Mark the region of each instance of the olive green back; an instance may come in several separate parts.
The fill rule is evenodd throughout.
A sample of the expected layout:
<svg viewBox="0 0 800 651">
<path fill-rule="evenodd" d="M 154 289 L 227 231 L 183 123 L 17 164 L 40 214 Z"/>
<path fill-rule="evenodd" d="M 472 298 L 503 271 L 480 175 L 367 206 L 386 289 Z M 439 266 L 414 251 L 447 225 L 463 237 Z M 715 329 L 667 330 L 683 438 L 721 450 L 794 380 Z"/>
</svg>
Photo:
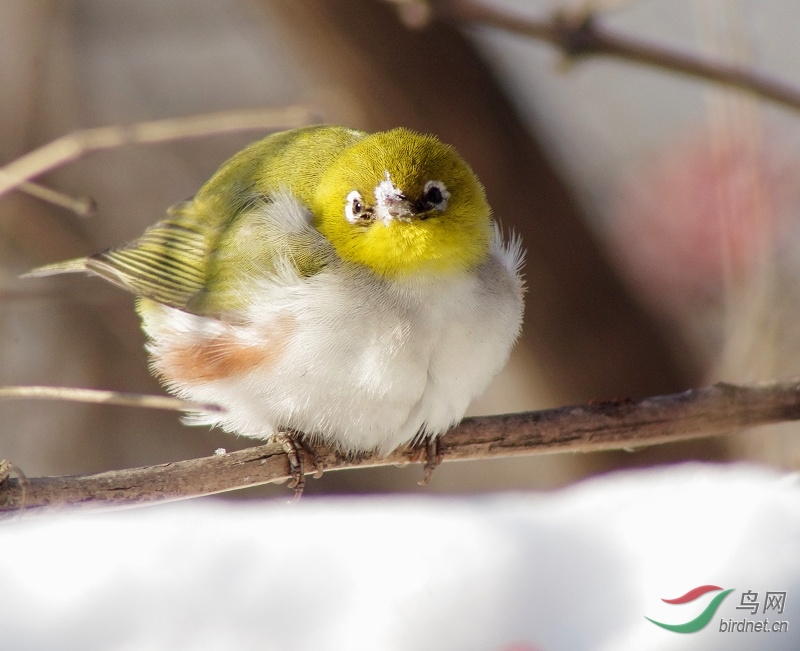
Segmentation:
<svg viewBox="0 0 800 651">
<path fill-rule="evenodd" d="M 138 295 L 181 309 L 199 314 L 235 309 L 239 301 L 231 291 L 234 279 L 250 272 L 268 272 L 278 255 L 288 257 L 303 275 L 315 274 L 325 262 L 314 256 L 313 242 L 303 241 L 303 234 L 291 239 L 286 232 L 260 233 L 258 237 L 245 237 L 246 216 L 271 201 L 278 192 L 286 191 L 309 207 L 321 176 L 339 152 L 364 137 L 364 133 L 339 127 L 314 126 L 273 134 L 249 146 L 226 161 L 191 201 L 178 204 L 169 210 L 166 218 L 148 229 L 140 238 L 124 246 L 91 256 L 87 262 L 87 268 Z"/>
</svg>

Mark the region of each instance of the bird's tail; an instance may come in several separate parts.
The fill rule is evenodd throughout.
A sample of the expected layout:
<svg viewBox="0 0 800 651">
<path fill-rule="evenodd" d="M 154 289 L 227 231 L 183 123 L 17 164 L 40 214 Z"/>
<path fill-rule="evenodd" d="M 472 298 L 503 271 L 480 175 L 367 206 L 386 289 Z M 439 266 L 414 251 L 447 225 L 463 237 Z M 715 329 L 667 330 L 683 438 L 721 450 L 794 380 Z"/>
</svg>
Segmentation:
<svg viewBox="0 0 800 651">
<path fill-rule="evenodd" d="M 87 258 L 78 258 L 46 265 L 39 267 L 18 276 L 24 279 L 50 276 L 65 273 L 75 273 L 87 271 Z"/>
</svg>

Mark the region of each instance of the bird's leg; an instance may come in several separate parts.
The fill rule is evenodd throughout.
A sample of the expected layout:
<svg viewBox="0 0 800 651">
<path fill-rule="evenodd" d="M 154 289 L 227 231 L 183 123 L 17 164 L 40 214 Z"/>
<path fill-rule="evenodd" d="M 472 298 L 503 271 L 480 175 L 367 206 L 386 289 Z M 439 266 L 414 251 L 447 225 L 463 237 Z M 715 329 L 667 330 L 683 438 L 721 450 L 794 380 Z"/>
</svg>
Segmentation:
<svg viewBox="0 0 800 651">
<path fill-rule="evenodd" d="M 287 486 L 295 490 L 292 502 L 299 500 L 303 493 L 305 485 L 305 453 L 313 459 L 315 469 L 314 478 L 320 478 L 325 470 L 320 456 L 300 432 L 284 431 L 274 434 L 274 440 L 281 445 L 289 460 L 289 471 L 293 478 Z"/>
<path fill-rule="evenodd" d="M 443 454 L 439 445 L 439 440 L 437 436 L 433 436 L 424 441 L 424 460 L 423 465 L 424 473 L 423 477 L 417 484 L 421 486 L 427 485 L 430 481 L 435 470 L 443 459 Z"/>
<path fill-rule="evenodd" d="M 291 502 L 295 502 L 299 500 L 303 493 L 305 485 L 304 460 L 303 454 L 298 452 L 298 438 L 296 434 L 292 432 L 277 432 L 274 436 L 274 440 L 281 445 L 288 458 L 289 466 L 289 472 L 292 478 L 288 486 L 294 490 L 294 495 Z"/>
<path fill-rule="evenodd" d="M 304 435 L 298 435 L 296 439 L 303 451 L 309 455 L 313 461 L 315 472 L 313 476 L 317 480 L 322 477 L 324 473 L 324 465 L 321 456 L 317 450 Z"/>
</svg>

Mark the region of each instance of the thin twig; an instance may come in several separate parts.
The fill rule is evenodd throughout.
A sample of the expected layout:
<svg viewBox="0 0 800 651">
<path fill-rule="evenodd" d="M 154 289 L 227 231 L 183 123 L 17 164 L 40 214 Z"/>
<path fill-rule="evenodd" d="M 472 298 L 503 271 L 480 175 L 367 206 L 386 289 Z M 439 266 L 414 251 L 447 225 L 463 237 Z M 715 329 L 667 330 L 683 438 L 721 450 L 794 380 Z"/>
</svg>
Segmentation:
<svg viewBox="0 0 800 651">
<path fill-rule="evenodd" d="M 224 410 L 219 406 L 212 404 L 197 403 L 167 396 L 119 392 L 115 391 L 68 387 L 40 386 L 8 386 L 0 388 L 0 399 L 37 399 L 56 400 L 133 407 L 177 411 L 206 411 L 219 412 Z"/>
<path fill-rule="evenodd" d="M 31 196 L 46 202 L 66 209 L 81 217 L 89 217 L 96 211 L 96 204 L 93 199 L 86 197 L 73 197 L 46 186 L 28 181 L 19 182 L 17 189 Z"/>
<path fill-rule="evenodd" d="M 150 144 L 246 130 L 269 130 L 302 126 L 314 120 L 314 113 L 307 107 L 298 105 L 271 109 L 241 110 L 136 123 L 128 126 L 112 126 L 81 130 L 61 137 L 19 158 L 0 169 L 0 196 L 17 187 L 24 182 L 75 160 L 89 153 L 130 144 Z"/>
<path fill-rule="evenodd" d="M 796 110 L 800 109 L 800 89 L 780 80 L 738 65 L 683 52 L 666 46 L 657 45 L 619 33 L 599 25 L 594 14 L 586 12 L 556 12 L 552 17 L 542 18 L 522 17 L 503 10 L 467 0 L 447 0 L 433 3 L 438 16 L 464 22 L 487 25 L 550 43 L 571 58 L 590 56 L 605 56 L 618 58 L 629 62 L 683 74 L 747 91 Z"/>
<path fill-rule="evenodd" d="M 723 383 L 678 394 L 650 398 L 636 402 L 616 401 L 517 414 L 468 418 L 439 440 L 444 461 L 471 460 L 571 451 L 576 452 L 630 448 L 729 433 L 746 427 L 800 419 L 800 380 L 751 386 L 738 386 Z M 9 477 L 0 486 L 0 512 L 40 512 L 67 507 L 94 509 L 129 507 L 217 493 L 266 483 L 286 481 L 289 477 L 288 461 L 281 445 L 273 443 L 227 454 L 160 465 L 84 476 L 28 478 L 24 503 L 19 481 Z M 328 447 L 321 446 L 315 451 L 327 471 L 361 467 L 406 464 L 417 459 L 419 451 L 407 449 L 398 450 L 384 457 L 372 455 L 351 459 Z"/>
</svg>

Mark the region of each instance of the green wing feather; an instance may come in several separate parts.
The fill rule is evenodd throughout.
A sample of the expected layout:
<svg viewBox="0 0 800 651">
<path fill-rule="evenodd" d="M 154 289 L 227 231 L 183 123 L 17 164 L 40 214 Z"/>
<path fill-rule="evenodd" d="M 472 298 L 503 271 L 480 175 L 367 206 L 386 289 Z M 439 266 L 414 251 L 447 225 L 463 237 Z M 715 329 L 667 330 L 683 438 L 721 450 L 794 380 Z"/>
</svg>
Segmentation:
<svg viewBox="0 0 800 651">
<path fill-rule="evenodd" d="M 206 281 L 206 261 L 209 251 L 213 249 L 217 233 L 195 218 L 191 203 L 187 202 L 171 208 L 169 217 L 150 228 L 136 241 L 125 247 L 109 250 L 90 256 L 86 261 L 86 269 L 133 293 L 183 310 L 204 288 Z"/>
<path fill-rule="evenodd" d="M 313 243 L 301 237 L 287 243 L 286 233 L 262 233 L 254 240 L 236 236 L 250 211 L 267 206 L 277 192 L 289 192 L 306 206 L 310 206 L 321 175 L 338 152 L 365 136 L 362 132 L 336 127 L 315 126 L 273 134 L 249 146 L 224 163 L 192 200 L 177 205 L 170 209 L 166 218 L 152 226 L 138 239 L 122 247 L 108 250 L 85 258 L 45 266 L 30 272 L 29 277 L 88 270 L 137 295 L 180 309 L 198 314 L 221 313 L 236 308 L 238 300 L 231 280 L 246 269 L 267 272 L 278 256 L 289 259 L 302 275 L 312 275 L 322 267 L 313 260 Z"/>
</svg>

